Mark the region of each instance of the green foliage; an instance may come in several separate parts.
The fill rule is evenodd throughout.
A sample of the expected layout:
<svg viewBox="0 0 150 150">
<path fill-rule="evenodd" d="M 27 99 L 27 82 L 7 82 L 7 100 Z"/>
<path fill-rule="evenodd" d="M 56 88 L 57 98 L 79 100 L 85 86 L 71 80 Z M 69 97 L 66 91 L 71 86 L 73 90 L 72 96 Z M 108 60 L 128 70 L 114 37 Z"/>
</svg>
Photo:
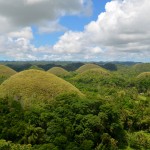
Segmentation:
<svg viewBox="0 0 150 150">
<path fill-rule="evenodd" d="M 86 150 L 91 150 L 94 144 L 93 141 L 89 140 L 84 140 L 82 144 L 81 145 L 81 149 Z"/>
<path fill-rule="evenodd" d="M 10 142 L 6 142 L 6 140 L 0 140 L 0 150 L 6 150 L 10 149 L 11 145 L 10 146 Z"/>
<path fill-rule="evenodd" d="M 129 136 L 130 147 L 134 149 L 140 150 L 141 149 L 149 150 L 150 148 L 150 134 L 142 131 L 138 132 L 136 132 L 129 134 L 130 138 Z"/>
<path fill-rule="evenodd" d="M 150 95 L 150 72 L 144 72 L 140 74 L 137 76 L 135 83 L 136 81 L 136 85 L 139 91 L 142 92 L 147 92 L 148 94 L 148 91 Z"/>
<path fill-rule="evenodd" d="M 108 70 L 112 71 L 116 71 L 117 69 L 117 65 L 112 63 L 107 63 L 103 65 L 102 66 L 102 67 Z"/>
<path fill-rule="evenodd" d="M 73 149 L 87 149 L 91 150 L 97 147 L 97 145 L 103 145 L 104 138 L 104 134 L 107 133 L 110 139 L 111 143 L 105 143 L 105 147 L 113 146 L 114 144 L 113 140 L 116 141 L 116 147 L 120 146 L 123 141 L 125 145 L 126 135 L 123 130 L 120 120 L 119 112 L 116 112 L 115 108 L 113 103 L 109 104 L 100 99 L 94 100 L 96 99 L 81 99 L 78 95 L 74 94 L 67 94 L 58 96 L 53 104 L 46 105 L 42 110 L 37 109 L 23 110 L 17 101 L 16 104 L 10 103 L 5 100 L 1 100 L 1 108 L 2 112 L 0 118 L 1 122 L 0 127 L 1 131 L 0 138 L 9 140 L 13 142 L 16 142 L 24 144 L 31 144 L 37 149 L 41 149 L 48 146 L 48 144 L 55 149 L 69 149 L 70 146 Z M 15 118 L 12 122 L 12 115 Z M 5 107 L 9 105 L 9 108 Z"/>
<path fill-rule="evenodd" d="M 32 150 L 32 148 L 30 144 L 26 145 L 15 144 L 10 141 L 7 142 L 6 140 L 0 140 L 0 150 Z"/>
</svg>

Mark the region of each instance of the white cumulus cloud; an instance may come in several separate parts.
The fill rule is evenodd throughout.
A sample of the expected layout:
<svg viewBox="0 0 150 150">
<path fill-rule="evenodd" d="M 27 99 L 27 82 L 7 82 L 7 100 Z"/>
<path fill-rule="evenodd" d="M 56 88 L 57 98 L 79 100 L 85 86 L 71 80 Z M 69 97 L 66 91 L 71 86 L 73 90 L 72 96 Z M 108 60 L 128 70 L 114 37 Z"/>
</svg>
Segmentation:
<svg viewBox="0 0 150 150">
<path fill-rule="evenodd" d="M 54 0 L 56 1 L 50 0 L 9 0 L 11 1 L 4 0 L 0 0 L 0 25 L 1 23 L 0 29 L 0 33 L 4 33 L 16 30 L 19 28 L 22 28 L 28 26 L 35 25 L 39 25 L 44 22 L 49 21 L 54 21 L 58 19 L 60 17 L 66 15 L 79 15 L 83 13 L 87 14 L 91 13 L 92 7 L 92 0 Z"/>
<path fill-rule="evenodd" d="M 77 54 L 81 54 L 85 52 L 91 54 L 89 55 L 93 55 L 97 51 L 101 53 L 95 55 L 95 58 L 106 60 L 142 60 L 140 61 L 146 60 L 150 60 L 150 28 L 149 23 L 150 25 L 150 19 L 147 14 L 150 14 L 150 1 L 146 0 L 140 1 L 142 0 L 113 0 L 115 1 L 108 2 L 105 7 L 106 11 L 100 14 L 97 20 L 89 23 L 85 28 L 83 32 L 77 32 L 69 31 L 62 36 L 58 42 L 54 46 L 54 51 L 68 52 L 72 53 L 72 51 Z"/>
<path fill-rule="evenodd" d="M 33 37 L 32 30 L 30 26 L 36 24 L 40 33 L 51 33 L 57 31 L 66 31 L 65 27 L 59 25 L 59 17 L 67 14 L 69 15 L 85 13 L 87 14 L 91 12 L 92 0 L 65 0 L 61 1 L 57 0 L 54 1 L 50 0 L 15 0 L 9 1 L 0 0 L 0 22 L 2 25 L 0 28 L 0 53 L 1 55 L 16 59 L 38 59 L 61 60 L 96 60 L 100 61 L 102 60 L 107 61 L 120 60 L 124 61 L 128 60 L 143 61 L 150 61 L 150 20 L 149 16 L 150 12 L 150 0 L 113 0 L 107 3 L 105 7 L 105 12 L 99 14 L 96 20 L 91 22 L 85 26 L 83 31 L 67 31 L 60 37 L 58 41 L 55 45 L 51 45 L 38 47 L 32 44 Z"/>
<path fill-rule="evenodd" d="M 56 21 L 52 21 L 44 23 L 39 26 L 38 30 L 40 34 L 43 33 L 49 33 L 58 32 L 62 32 L 63 30 L 63 32 L 67 30 L 67 28 L 61 25 L 60 25 L 58 20 L 54 20 Z"/>
</svg>

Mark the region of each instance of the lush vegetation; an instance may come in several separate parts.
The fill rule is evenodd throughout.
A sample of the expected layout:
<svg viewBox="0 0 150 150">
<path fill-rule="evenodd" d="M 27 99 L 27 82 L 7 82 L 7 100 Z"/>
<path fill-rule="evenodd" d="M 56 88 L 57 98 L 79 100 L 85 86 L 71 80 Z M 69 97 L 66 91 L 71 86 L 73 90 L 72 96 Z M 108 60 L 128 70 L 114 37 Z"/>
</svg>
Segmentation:
<svg viewBox="0 0 150 150">
<path fill-rule="evenodd" d="M 149 68 L 139 71 L 135 75 L 135 71 L 132 67 L 120 65 L 117 71 L 109 71 L 100 67 L 93 68 L 87 67 L 82 73 L 70 72 L 70 76 L 65 76 L 61 79 L 47 72 L 35 70 L 29 70 L 18 73 L 9 78 L 0 85 L 0 150 L 149 150 L 150 148 L 150 75 Z M 23 107 L 22 102 L 26 97 L 27 104 L 31 104 L 30 107 Z M 53 99 L 50 95 L 54 94 Z"/>
</svg>

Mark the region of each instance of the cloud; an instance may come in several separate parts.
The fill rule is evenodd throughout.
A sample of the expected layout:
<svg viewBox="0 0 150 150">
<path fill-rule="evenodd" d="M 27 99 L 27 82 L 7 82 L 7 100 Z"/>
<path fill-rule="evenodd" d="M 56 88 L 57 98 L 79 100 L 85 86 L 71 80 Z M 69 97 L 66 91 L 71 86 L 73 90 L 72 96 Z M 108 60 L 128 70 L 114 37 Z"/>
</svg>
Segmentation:
<svg viewBox="0 0 150 150">
<path fill-rule="evenodd" d="M 71 59 L 73 57 L 69 54 L 65 54 L 54 52 L 52 47 L 50 46 L 44 46 L 36 47 L 32 44 L 33 36 L 31 27 L 25 27 L 25 28 L 12 32 L 8 33 L 4 35 L 0 36 L 0 49 L 1 59 L 3 58 L 7 58 L 11 60 L 48 60 L 46 59 L 55 60 L 61 60 L 63 56 L 63 60 Z"/>
<path fill-rule="evenodd" d="M 27 28 L 23 28 L 23 29 L 19 31 L 13 32 L 8 33 L 8 37 L 13 38 L 11 39 L 17 38 L 21 38 L 28 39 L 29 40 L 33 38 L 32 29 L 29 27 L 25 27 Z"/>
<path fill-rule="evenodd" d="M 43 2 L 44 1 L 49 1 L 47 0 L 25 0 L 25 4 L 26 3 L 30 5 Z"/>
<path fill-rule="evenodd" d="M 56 0 L 55 1 L 49 0 L 14 0 L 8 1 L 0 0 L 0 22 L 1 26 L 0 27 L 0 59 L 23 60 L 30 60 L 30 59 L 34 60 L 50 58 L 51 55 L 56 59 L 61 58 L 62 54 L 56 57 L 57 54 L 54 52 L 51 46 L 43 46 L 37 47 L 31 43 L 34 39 L 34 35 L 33 35 L 31 26 L 33 25 L 38 28 L 39 33 L 50 33 L 55 32 L 66 31 L 67 29 L 59 24 L 59 17 L 67 15 L 87 15 L 91 14 L 92 8 L 92 0 L 62 0 L 64 1 Z M 63 56 L 67 59 L 69 57 Z"/>
<path fill-rule="evenodd" d="M 38 30 L 40 34 L 45 33 L 61 32 L 65 32 L 67 29 L 67 28 L 59 24 L 58 20 L 55 21 L 47 22 L 42 25 L 41 24 L 38 28 Z"/>
<path fill-rule="evenodd" d="M 58 0 L 52 1 L 54 0 L 14 0 L 8 1 L 4 0 L 0 0 L 0 23 L 1 25 L 0 29 L 0 33 L 4 33 L 28 26 L 35 25 L 39 25 L 44 22 L 49 21 L 54 21 L 58 19 L 60 17 L 66 15 L 78 15 L 84 13 L 88 14 L 91 13 L 91 9 L 92 0 L 61 0 L 63 1 Z"/>
<path fill-rule="evenodd" d="M 150 36 L 150 20 L 147 15 L 150 14 L 150 1 L 146 0 L 140 1 L 142 0 L 113 0 L 115 1 L 108 2 L 105 7 L 105 12 L 101 13 L 96 21 L 93 21 L 86 25 L 83 32 L 76 32 L 70 31 L 66 32 L 54 46 L 54 50 L 60 52 L 68 53 L 72 53 L 80 55 L 84 53 L 89 53 L 90 56 L 95 56 L 95 59 L 104 60 L 143 60 L 141 61 L 150 59 L 150 42 L 149 44 Z M 99 52 L 95 54 L 95 50 Z"/>
<path fill-rule="evenodd" d="M 71 14 L 69 15 L 77 14 L 75 15 L 85 12 L 86 14 L 90 13 L 91 3 L 93 1 L 77 0 L 68 0 L 60 1 L 56 0 L 52 2 L 51 0 L 14 0 L 10 2 L 6 1 L 0 0 L 0 22 L 6 24 L 4 27 L 3 24 L 0 28 L 0 33 L 4 33 L 0 35 L 0 54 L 3 54 L 3 57 L 26 60 L 70 60 L 82 60 L 111 61 L 115 60 L 126 61 L 126 60 L 133 61 L 150 61 L 150 19 L 147 14 L 150 14 L 150 0 L 114 0 L 106 4 L 105 8 L 105 12 L 100 13 L 96 21 L 92 21 L 84 27 L 84 30 L 79 32 L 71 31 L 67 30 L 59 39 L 55 45 L 52 45 L 37 47 L 32 44 L 32 40 L 34 40 L 31 27 L 27 26 L 34 24 L 38 25 L 40 33 L 50 33 L 65 30 L 65 27 L 59 25 L 59 17 L 66 14 Z M 19 30 L 17 29 L 20 27 L 24 27 Z M 7 32 L 13 30 L 16 32 Z"/>
<path fill-rule="evenodd" d="M 31 40 L 33 39 L 32 29 L 29 27 L 27 27 L 15 32 L 11 32 L 7 34 L 0 36 L 0 54 L 4 55 L 3 56 L 3 57 L 10 58 L 13 60 L 17 60 L 22 59 L 26 60 L 27 59 L 36 59 L 36 57 L 34 55 L 34 51 L 36 51 L 36 48 L 31 44 Z"/>
</svg>

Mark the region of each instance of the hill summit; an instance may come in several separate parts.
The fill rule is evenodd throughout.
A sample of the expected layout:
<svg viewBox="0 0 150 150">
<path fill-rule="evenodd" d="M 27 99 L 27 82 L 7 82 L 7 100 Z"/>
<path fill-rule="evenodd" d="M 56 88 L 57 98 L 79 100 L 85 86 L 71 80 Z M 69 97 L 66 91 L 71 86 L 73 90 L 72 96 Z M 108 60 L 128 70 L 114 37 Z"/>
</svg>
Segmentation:
<svg viewBox="0 0 150 150">
<path fill-rule="evenodd" d="M 88 70 L 96 68 L 100 68 L 103 69 L 103 68 L 95 64 L 86 64 L 82 66 L 76 70 L 76 72 L 81 73 Z M 104 68 L 104 70 L 105 70 L 105 69 Z"/>
<path fill-rule="evenodd" d="M 23 106 L 27 106 L 33 103 L 40 103 L 44 101 L 44 103 L 46 103 L 50 101 L 60 94 L 65 93 L 77 93 L 80 97 L 82 94 L 78 89 L 68 82 L 50 73 L 38 70 L 31 70 L 33 69 L 29 70 L 23 71 L 11 77 L 1 84 L 0 89 L 0 96 L 5 97 L 10 96 L 8 97 L 12 97 L 21 102 Z"/>
<path fill-rule="evenodd" d="M 4 65 L 1 65 L 0 63 L 0 76 L 10 77 L 11 76 L 15 74 L 17 72 L 15 70 L 11 69 L 11 68 Z"/>
<path fill-rule="evenodd" d="M 132 70 L 136 72 L 138 74 L 144 72 L 150 72 L 150 63 L 139 63 L 141 64 L 136 64 L 132 66 Z"/>
<path fill-rule="evenodd" d="M 47 71 L 57 76 L 61 76 L 59 77 L 64 76 L 70 75 L 68 74 L 70 73 L 66 70 L 60 67 L 54 67 L 50 69 Z"/>
<path fill-rule="evenodd" d="M 16 71 L 4 65 L 0 65 L 0 84 L 8 78 L 13 75 L 16 74 Z"/>
</svg>

